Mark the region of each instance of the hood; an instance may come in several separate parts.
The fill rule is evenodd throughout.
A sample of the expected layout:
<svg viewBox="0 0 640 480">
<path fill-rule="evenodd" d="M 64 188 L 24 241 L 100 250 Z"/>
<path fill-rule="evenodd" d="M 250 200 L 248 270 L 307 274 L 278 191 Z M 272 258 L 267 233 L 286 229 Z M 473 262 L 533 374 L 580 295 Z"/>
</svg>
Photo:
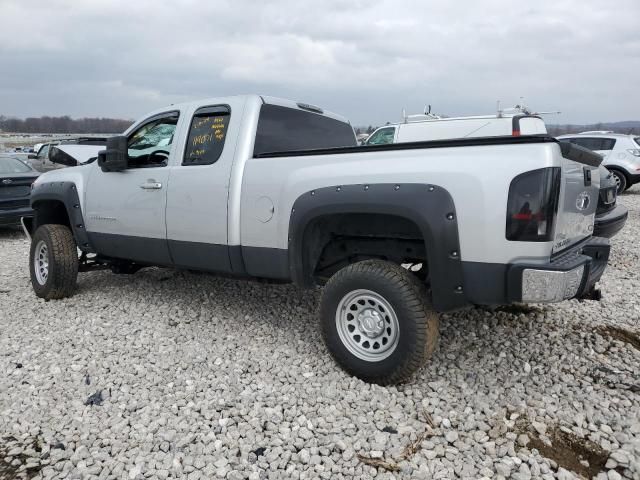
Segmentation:
<svg viewBox="0 0 640 480">
<path fill-rule="evenodd" d="M 98 152 L 105 149 L 105 145 L 89 145 L 67 144 L 61 144 L 56 146 L 52 146 L 49 155 L 49 160 L 54 163 L 70 166 L 74 166 L 89 163 L 96 159 L 98 155 Z"/>
</svg>

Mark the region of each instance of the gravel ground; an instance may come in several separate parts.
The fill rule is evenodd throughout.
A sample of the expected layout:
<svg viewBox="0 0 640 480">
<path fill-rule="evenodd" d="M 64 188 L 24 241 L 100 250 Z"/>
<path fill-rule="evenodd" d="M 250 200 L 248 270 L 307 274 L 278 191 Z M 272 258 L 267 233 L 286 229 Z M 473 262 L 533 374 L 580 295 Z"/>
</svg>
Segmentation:
<svg viewBox="0 0 640 480">
<path fill-rule="evenodd" d="M 640 479 L 640 275 L 639 271 L 640 188 L 634 188 L 619 199 L 631 209 L 627 228 L 614 239 L 611 262 L 602 282 L 603 302 L 568 301 L 558 305 L 471 310 L 442 317 L 440 346 L 431 363 L 406 385 L 387 388 L 369 385 L 346 375 L 331 361 L 321 341 L 315 316 L 319 294 L 282 286 L 232 280 L 162 269 L 149 269 L 127 277 L 100 271 L 79 276 L 79 291 L 73 298 L 45 303 L 32 294 L 27 269 L 28 244 L 18 231 L 0 233 L 0 478 L 207 478 L 248 479 L 295 478 L 545 478 Z"/>
</svg>

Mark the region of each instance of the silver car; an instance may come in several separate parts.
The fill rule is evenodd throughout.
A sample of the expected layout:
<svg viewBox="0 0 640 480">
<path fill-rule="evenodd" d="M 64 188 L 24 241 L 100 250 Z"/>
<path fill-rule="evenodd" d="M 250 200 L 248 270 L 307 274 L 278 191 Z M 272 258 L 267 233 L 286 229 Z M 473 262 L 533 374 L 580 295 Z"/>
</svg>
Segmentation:
<svg viewBox="0 0 640 480">
<path fill-rule="evenodd" d="M 603 164 L 613 175 L 618 187 L 618 192 L 621 193 L 640 181 L 640 136 L 634 135 L 619 134 L 607 131 L 591 131 L 577 134 L 562 135 L 557 137 L 559 141 L 567 141 L 592 150 L 603 156 Z"/>
</svg>

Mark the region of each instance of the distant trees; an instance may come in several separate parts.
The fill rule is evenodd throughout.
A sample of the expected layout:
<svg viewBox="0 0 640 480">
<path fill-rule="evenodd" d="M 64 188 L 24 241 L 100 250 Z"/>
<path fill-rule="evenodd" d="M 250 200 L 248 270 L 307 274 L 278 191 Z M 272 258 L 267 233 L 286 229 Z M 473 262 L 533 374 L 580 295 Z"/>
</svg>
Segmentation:
<svg viewBox="0 0 640 480">
<path fill-rule="evenodd" d="M 24 119 L 12 118 L 4 116 L 0 116 L 0 131 L 8 132 L 31 133 L 120 133 L 130 126 L 133 122 L 129 120 L 106 118 L 85 118 L 73 119 L 69 116 L 53 117 L 49 116 L 35 117 L 31 117 Z"/>
</svg>

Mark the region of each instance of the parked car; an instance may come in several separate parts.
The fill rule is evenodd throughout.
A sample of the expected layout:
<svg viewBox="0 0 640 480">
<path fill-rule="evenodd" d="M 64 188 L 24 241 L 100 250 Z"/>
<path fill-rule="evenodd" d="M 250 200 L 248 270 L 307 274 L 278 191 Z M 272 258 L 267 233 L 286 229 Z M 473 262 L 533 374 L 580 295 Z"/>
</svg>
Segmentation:
<svg viewBox="0 0 640 480">
<path fill-rule="evenodd" d="M 29 155 L 29 160 L 33 168 L 41 172 L 45 172 L 50 170 L 62 168 L 68 164 L 61 162 L 57 162 L 51 158 L 52 153 L 56 152 L 55 147 L 62 145 L 78 145 L 103 147 L 106 143 L 106 137 L 81 137 L 83 138 L 63 139 L 41 144 L 40 148 L 36 154 Z"/>
<path fill-rule="evenodd" d="M 31 185 L 39 175 L 39 173 L 19 159 L 9 156 L 0 156 L 0 226 L 18 225 L 22 217 L 31 217 L 33 212 L 30 206 L 30 199 Z"/>
<path fill-rule="evenodd" d="M 50 162 L 48 157 L 49 151 L 52 145 L 56 145 L 60 142 L 53 142 L 51 143 L 43 143 L 35 154 L 31 154 L 28 158 L 30 163 L 33 168 L 41 172 L 45 172 L 57 168 L 61 168 L 61 165 L 57 165 Z"/>
<path fill-rule="evenodd" d="M 365 143 L 365 145 L 376 145 L 418 141 L 481 137 L 501 134 L 515 136 L 533 134 L 531 135 L 547 134 L 545 121 L 539 116 L 525 113 L 507 114 L 449 118 L 441 118 L 431 115 L 420 115 L 408 117 L 405 123 L 381 127 L 374 132 Z M 622 205 L 616 205 L 616 185 L 615 176 L 605 168 L 601 166 L 598 173 L 600 189 L 598 205 L 594 225 L 594 235 L 610 238 L 619 232 L 625 225 L 628 214 L 627 208 Z"/>
<path fill-rule="evenodd" d="M 45 173 L 36 181 L 30 200 L 36 216 L 23 224 L 31 239 L 29 271 L 35 295 L 49 300 L 66 297 L 74 293 L 78 272 L 110 266 L 115 273 L 131 273 L 144 266 L 159 265 L 290 282 L 302 287 L 324 285 L 320 308 L 321 332 L 331 354 L 347 371 L 367 381 L 388 384 L 404 380 L 426 361 L 438 342 L 438 313 L 477 304 L 500 305 L 515 302 L 555 302 L 570 298 L 592 298 L 609 257 L 609 240 L 591 237 L 599 185 L 586 180 L 596 175 L 601 156 L 545 136 L 477 138 L 358 147 L 352 127 L 344 118 L 308 104 L 252 95 L 217 98 L 174 105 L 149 113 L 120 136 L 108 139 L 96 162 Z"/>
<path fill-rule="evenodd" d="M 601 237 L 611 238 L 619 232 L 625 225 L 628 215 L 628 211 L 625 206 L 617 203 L 617 190 L 618 186 L 614 174 L 601 164 L 599 168 L 600 184 L 598 202 L 594 224 L 594 235 Z"/>
<path fill-rule="evenodd" d="M 591 150 L 603 156 L 603 165 L 612 172 L 620 193 L 626 190 L 640 181 L 640 137 L 632 135 L 619 134 L 607 131 L 592 131 L 576 134 L 562 135 L 557 137 L 559 141 L 569 142 Z"/>
</svg>

